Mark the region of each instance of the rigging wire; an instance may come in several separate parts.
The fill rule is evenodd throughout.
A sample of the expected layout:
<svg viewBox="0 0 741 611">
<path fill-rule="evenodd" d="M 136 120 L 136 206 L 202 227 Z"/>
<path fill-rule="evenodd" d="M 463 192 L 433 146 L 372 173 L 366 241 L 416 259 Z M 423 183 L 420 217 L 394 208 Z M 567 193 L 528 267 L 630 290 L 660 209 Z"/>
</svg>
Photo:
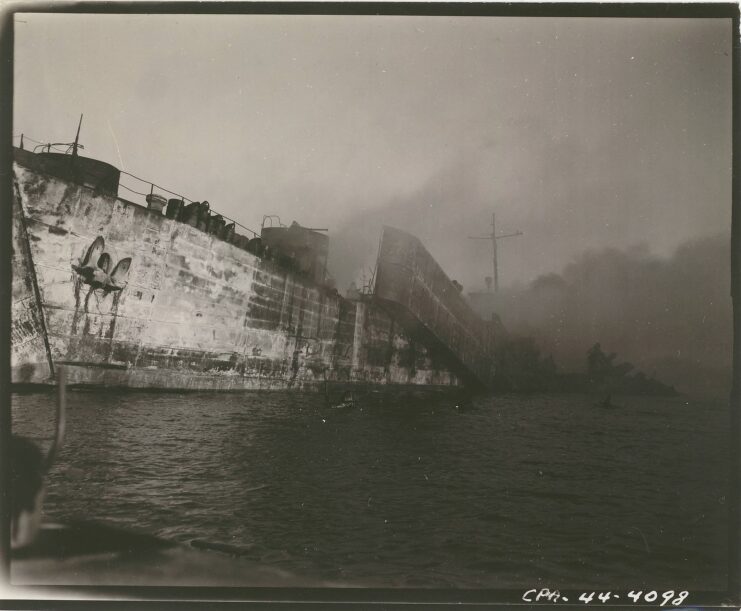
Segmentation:
<svg viewBox="0 0 741 611">
<path fill-rule="evenodd" d="M 44 143 L 33 139 L 24 134 L 17 134 L 19 135 L 14 135 L 13 138 L 15 138 L 20 139 L 23 135 L 24 140 L 28 140 L 34 143 L 38 144 L 42 144 L 46 145 L 48 143 Z"/>
<path fill-rule="evenodd" d="M 119 182 L 119 186 L 131 192 L 145 197 L 150 194 L 137 191 L 128 187 L 122 183 Z"/>
<path fill-rule="evenodd" d="M 166 193 L 173 195 L 185 202 L 193 203 L 195 201 L 180 194 L 165 188 L 151 181 L 146 180 L 123 170 L 119 170 L 120 174 L 126 175 L 151 186 L 153 192 L 155 188 Z M 23 138 L 32 142 L 38 145 L 33 149 L 34 153 L 39 147 L 49 147 L 61 152 L 67 153 L 72 144 L 68 143 L 45 143 L 31 138 L 23 134 L 13 135 L 13 138 Z M 256 237 L 260 235 L 250 228 L 229 217 L 214 210 L 210 211 L 214 213 L 218 214 L 223 218 L 246 230 Z M 145 197 L 150 194 L 137 191 L 119 182 L 119 186 L 135 194 Z M 67 149 L 61 150 L 55 147 L 66 145 Z M 84 149 L 84 145 L 78 145 L 78 148 Z"/>
</svg>

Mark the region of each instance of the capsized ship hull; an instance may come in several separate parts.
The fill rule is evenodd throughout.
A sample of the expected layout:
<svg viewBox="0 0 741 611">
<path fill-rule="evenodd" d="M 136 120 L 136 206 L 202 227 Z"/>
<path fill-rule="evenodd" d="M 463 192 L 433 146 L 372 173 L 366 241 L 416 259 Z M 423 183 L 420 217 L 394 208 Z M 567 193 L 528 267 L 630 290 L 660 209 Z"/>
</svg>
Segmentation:
<svg viewBox="0 0 741 611">
<path fill-rule="evenodd" d="M 330 384 L 444 389 L 461 387 L 471 378 L 450 351 L 382 302 L 366 298 L 355 300 L 343 298 L 335 291 L 209 233 L 76 180 L 46 171 L 30 152 L 17 151 L 13 171 L 15 197 L 13 207 L 12 381 L 17 384 L 54 384 L 55 368 L 64 363 L 72 384 L 176 390 L 326 389 Z M 118 281 L 97 280 L 83 268 L 86 255 L 102 244 L 112 270 L 119 263 Z"/>
</svg>

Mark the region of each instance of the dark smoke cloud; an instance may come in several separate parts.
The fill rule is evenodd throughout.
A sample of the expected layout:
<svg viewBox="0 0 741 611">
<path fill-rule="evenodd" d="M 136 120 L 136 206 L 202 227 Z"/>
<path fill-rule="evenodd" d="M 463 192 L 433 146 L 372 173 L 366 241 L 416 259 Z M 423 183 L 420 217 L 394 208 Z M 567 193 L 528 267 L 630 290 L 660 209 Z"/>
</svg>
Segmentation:
<svg viewBox="0 0 741 611">
<path fill-rule="evenodd" d="M 637 204 L 633 211 L 622 205 L 579 205 L 578 200 L 594 202 L 609 191 L 616 179 L 607 173 L 601 182 L 576 186 L 587 194 L 575 199 L 569 189 L 550 194 L 557 204 L 543 210 L 541 216 L 523 216 L 505 211 L 502 230 L 523 229 L 526 235 L 508 242 L 500 251 L 500 275 L 504 280 L 496 309 L 510 333 L 534 337 L 545 353 L 551 353 L 562 371 L 584 371 L 586 350 L 598 341 L 606 352 L 618 352 L 618 360 L 631 362 L 636 368 L 684 392 L 720 396 L 730 389 L 731 327 L 730 272 L 730 237 L 726 234 L 683 240 L 670 257 L 657 256 L 653 239 L 628 249 L 625 242 L 645 240 L 640 225 L 671 227 L 671 215 L 661 214 L 648 219 Z M 483 276 L 491 275 L 490 248 L 487 242 L 468 240 L 468 235 L 487 233 L 492 208 L 480 179 L 485 162 L 497 149 L 490 141 L 459 155 L 414 192 L 390 201 L 385 206 L 358 213 L 332 234 L 330 268 L 342 291 L 350 281 L 359 279 L 362 269 L 369 280 L 375 261 L 383 224 L 405 229 L 417 235 L 450 276 L 464 283 L 467 292 L 483 289 Z M 527 270 L 549 268 L 563 271 L 528 275 Z M 624 196 L 630 189 L 630 182 L 622 186 Z M 566 258 L 572 259 L 564 268 L 558 264 Z"/>
<path fill-rule="evenodd" d="M 553 355 L 562 370 L 584 371 L 586 350 L 598 341 L 606 352 L 618 352 L 618 360 L 628 361 L 648 375 L 652 375 L 684 392 L 722 396 L 730 390 L 732 335 L 732 306 L 730 296 L 730 239 L 726 234 L 683 242 L 671 258 L 659 258 L 650 254 L 646 245 L 630 250 L 606 249 L 586 251 L 560 273 L 543 275 L 530 284 L 512 288 L 501 294 L 497 311 L 509 332 L 534 337 L 544 351 Z"/>
<path fill-rule="evenodd" d="M 468 282 L 481 275 L 480 269 L 471 265 L 478 245 L 467 239 L 468 235 L 487 231 L 490 217 L 485 196 L 478 187 L 482 156 L 486 153 L 487 148 L 483 146 L 478 149 L 460 152 L 456 159 L 447 164 L 411 194 L 392 199 L 380 208 L 368 209 L 353 216 L 333 233 L 331 239 L 329 268 L 342 290 L 350 281 L 358 281 L 361 275 L 374 267 L 383 226 L 388 225 L 409 231 L 418 237 L 451 277 Z M 487 258 L 487 246 L 483 245 L 482 251 Z"/>
</svg>

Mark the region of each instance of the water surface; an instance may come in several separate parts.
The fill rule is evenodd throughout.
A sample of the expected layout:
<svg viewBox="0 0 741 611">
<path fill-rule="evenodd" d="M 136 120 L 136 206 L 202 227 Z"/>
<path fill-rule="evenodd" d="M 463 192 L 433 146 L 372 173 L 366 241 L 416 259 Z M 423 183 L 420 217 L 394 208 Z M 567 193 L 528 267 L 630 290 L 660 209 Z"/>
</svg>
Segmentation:
<svg viewBox="0 0 741 611">
<path fill-rule="evenodd" d="M 70 392 L 66 444 L 51 474 L 45 508 L 49 520 L 95 519 L 186 543 L 196 540 L 233 545 L 247 558 L 312 577 L 378 586 L 505 588 L 529 588 L 541 584 L 561 588 L 725 590 L 726 586 L 728 410 L 722 403 L 695 402 L 688 399 L 615 398 L 618 409 L 595 408 L 595 399 L 579 395 L 481 396 L 463 411 L 452 400 L 367 402 L 352 410 L 331 410 L 322 395 L 279 393 L 217 394 L 177 394 Z M 13 431 L 48 445 L 53 431 L 54 398 L 51 393 L 13 396 Z"/>
</svg>

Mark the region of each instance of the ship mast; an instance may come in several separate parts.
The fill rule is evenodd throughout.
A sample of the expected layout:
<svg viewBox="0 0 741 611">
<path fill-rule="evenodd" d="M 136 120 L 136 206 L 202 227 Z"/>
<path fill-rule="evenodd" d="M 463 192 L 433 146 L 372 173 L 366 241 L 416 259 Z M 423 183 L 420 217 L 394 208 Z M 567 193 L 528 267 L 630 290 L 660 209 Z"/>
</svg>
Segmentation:
<svg viewBox="0 0 741 611">
<path fill-rule="evenodd" d="M 524 235 L 522 231 L 518 231 L 508 234 L 496 235 L 496 220 L 495 213 L 492 213 L 492 220 L 491 225 L 492 229 L 491 233 L 483 236 L 469 236 L 469 239 L 483 239 L 490 240 L 492 245 L 492 259 L 494 283 L 494 291 L 498 292 L 499 285 L 498 276 L 497 240 L 512 237 Z"/>
<path fill-rule="evenodd" d="M 80 129 L 82 126 L 82 114 L 80 114 L 80 121 L 77 125 L 77 133 L 75 136 L 75 142 L 72 146 L 72 159 L 74 160 L 77 156 L 77 146 L 80 141 Z"/>
<path fill-rule="evenodd" d="M 72 166 L 74 166 L 76 160 L 78 155 L 79 135 L 80 135 L 81 125 L 83 117 L 83 114 L 81 114 L 79 121 L 77 130 L 75 140 L 73 144 L 72 154 L 70 164 Z"/>
</svg>

